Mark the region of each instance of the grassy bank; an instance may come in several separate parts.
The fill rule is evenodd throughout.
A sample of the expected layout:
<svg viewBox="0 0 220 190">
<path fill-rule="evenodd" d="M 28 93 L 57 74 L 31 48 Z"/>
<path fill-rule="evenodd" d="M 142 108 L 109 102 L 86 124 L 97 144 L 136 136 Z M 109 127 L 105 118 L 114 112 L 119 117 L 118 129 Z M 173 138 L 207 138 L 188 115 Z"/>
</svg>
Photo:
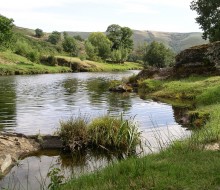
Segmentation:
<svg viewBox="0 0 220 190">
<path fill-rule="evenodd" d="M 83 61 L 76 57 L 58 56 L 55 57 L 60 58 L 61 58 L 67 61 L 67 62 L 75 64 L 84 71 L 90 72 L 94 72 L 111 71 L 118 71 L 135 70 L 139 70 L 143 68 L 139 63 L 127 62 L 123 63 L 125 64 L 110 63 L 96 62 L 87 60 L 83 60 Z"/>
<path fill-rule="evenodd" d="M 54 73 L 58 73 L 76 71 L 98 72 L 107 71 L 116 71 L 135 70 L 142 69 L 141 65 L 137 63 L 133 63 L 127 62 L 123 64 L 118 64 L 102 63 L 85 60 L 86 61 L 82 61 L 78 58 L 74 57 L 60 56 L 56 56 L 58 63 L 59 66 L 49 66 L 35 63 L 26 58 L 26 57 L 18 55 L 10 51 L 6 51 L 4 52 L 0 52 L 0 75 L 5 75 L 26 74 L 33 74 Z M 61 63 L 58 62 L 60 61 Z"/>
<path fill-rule="evenodd" d="M 7 52 L 0 52 L 0 75 L 6 75 L 25 74 L 39 74 L 50 73 L 54 73 L 71 72 L 71 69 L 67 67 L 55 66 L 48 66 L 40 64 L 37 64 L 32 62 L 26 58 L 22 56 L 15 54 L 9 51 L 5 51 Z"/>
<path fill-rule="evenodd" d="M 198 120 L 194 127 L 201 128 L 198 130 L 194 130 L 189 138 L 182 141 L 177 141 L 167 149 L 162 151 L 159 153 L 146 156 L 142 158 L 131 158 L 108 167 L 101 171 L 96 172 L 92 174 L 85 175 L 77 179 L 71 179 L 68 183 L 61 187 L 61 189 L 136 189 L 191 189 L 218 189 L 220 185 L 220 174 L 219 176 L 220 165 L 219 161 L 220 151 L 215 151 L 205 150 L 205 145 L 215 142 L 218 142 L 220 135 L 220 97 L 219 95 L 220 77 L 191 77 L 187 79 L 177 80 L 172 81 L 164 80 L 165 81 L 147 80 L 139 81 L 139 91 L 150 97 L 157 98 L 162 98 L 165 100 L 176 102 L 180 101 L 190 103 L 196 107 L 194 110 L 190 110 L 188 114 L 201 115 L 208 115 L 205 121 L 203 120 Z"/>
</svg>

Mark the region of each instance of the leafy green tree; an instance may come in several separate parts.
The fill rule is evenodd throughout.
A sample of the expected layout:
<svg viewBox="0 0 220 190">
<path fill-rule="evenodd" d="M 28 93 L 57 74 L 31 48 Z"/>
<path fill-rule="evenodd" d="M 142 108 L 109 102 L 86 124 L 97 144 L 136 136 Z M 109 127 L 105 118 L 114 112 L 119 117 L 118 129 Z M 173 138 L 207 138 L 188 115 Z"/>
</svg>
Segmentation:
<svg viewBox="0 0 220 190">
<path fill-rule="evenodd" d="M 143 61 L 144 56 L 148 45 L 147 44 L 146 42 L 142 43 L 139 43 L 136 48 L 131 52 L 133 53 L 130 53 L 128 60 L 133 62 L 137 62 L 142 63 Z"/>
<path fill-rule="evenodd" d="M 49 42 L 55 45 L 59 43 L 61 40 L 61 33 L 57 31 L 53 31 L 52 34 L 49 35 L 48 40 Z"/>
<path fill-rule="evenodd" d="M 109 26 L 108 27 L 106 31 L 107 32 L 107 36 L 112 43 L 112 49 L 119 49 L 119 48 L 121 44 L 121 37 L 122 35 L 121 26 L 120 26 L 116 24 L 113 24 Z"/>
<path fill-rule="evenodd" d="M 116 24 L 109 25 L 106 31 L 107 32 L 107 36 L 112 43 L 112 50 L 116 49 L 117 50 L 121 48 L 125 48 L 126 49 L 129 51 L 131 51 L 133 47 L 133 40 L 131 38 L 133 33 L 131 29 L 127 27 L 122 27 Z"/>
<path fill-rule="evenodd" d="M 37 28 L 36 30 L 35 28 L 35 36 L 39 38 L 43 37 L 44 35 L 44 33 L 42 29 Z"/>
<path fill-rule="evenodd" d="M 124 48 L 120 48 L 116 50 L 114 50 L 112 51 L 111 56 L 111 60 L 116 63 L 124 63 L 127 59 L 129 52 L 128 54 L 128 49 Z"/>
<path fill-rule="evenodd" d="M 13 24 L 13 19 L 10 19 L 2 15 L 0 15 L 0 48 L 5 48 L 9 47 L 10 44 L 12 40 L 13 35 L 13 31 L 12 30 L 14 25 Z"/>
<path fill-rule="evenodd" d="M 209 39 L 211 42 L 220 40 L 220 1 L 218 0 L 192 0 L 190 8 L 195 11 L 196 11 L 199 16 L 196 19 L 196 21 L 200 26 L 203 31 L 203 38 L 205 39 Z"/>
<path fill-rule="evenodd" d="M 64 51 L 68 52 L 69 53 L 74 56 L 77 56 L 78 54 L 78 46 L 76 41 L 73 37 L 69 36 L 68 35 L 64 33 L 64 40 L 62 44 Z"/>
<path fill-rule="evenodd" d="M 72 36 L 77 40 L 80 41 L 84 41 L 82 37 L 79 35 L 74 35 L 76 36 Z"/>
<path fill-rule="evenodd" d="M 145 66 L 148 65 L 153 66 L 159 68 L 161 68 L 172 65 L 174 62 L 174 54 L 170 49 L 165 47 L 162 43 L 159 43 L 154 41 L 148 46 L 146 50 L 146 55 L 145 53 L 144 58 L 143 60 L 145 64 Z"/>
<path fill-rule="evenodd" d="M 91 60 L 96 60 L 97 54 L 96 50 L 95 52 L 95 47 L 92 45 L 90 41 L 86 41 L 85 43 L 85 47 L 87 58 Z"/>
<path fill-rule="evenodd" d="M 110 57 L 111 49 L 111 44 L 112 44 L 110 40 L 106 37 L 106 35 L 100 32 L 94 32 L 93 34 L 92 32 L 88 38 L 87 42 L 90 42 L 85 44 L 90 47 L 87 47 L 86 50 L 90 50 L 90 52 L 87 52 L 87 54 L 91 60 L 91 58 L 99 57 L 103 60 L 105 60 Z M 93 56 L 89 56 L 92 52 Z"/>
</svg>

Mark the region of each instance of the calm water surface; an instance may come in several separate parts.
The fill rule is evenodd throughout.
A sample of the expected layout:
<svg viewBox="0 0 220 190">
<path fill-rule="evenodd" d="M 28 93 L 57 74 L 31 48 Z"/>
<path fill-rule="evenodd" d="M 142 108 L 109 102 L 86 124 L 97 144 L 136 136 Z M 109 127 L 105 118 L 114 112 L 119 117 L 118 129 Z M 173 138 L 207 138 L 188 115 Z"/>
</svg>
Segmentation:
<svg viewBox="0 0 220 190">
<path fill-rule="evenodd" d="M 25 76 L 14 76 L 0 77 L 0 130 L 17 132 L 27 134 L 53 134 L 59 126 L 59 121 L 67 119 L 72 116 L 85 115 L 91 119 L 98 116 L 108 113 L 113 116 L 117 116 L 121 114 L 128 118 L 131 117 L 138 123 L 141 131 L 143 131 L 144 147 L 150 147 L 150 151 L 158 150 L 158 144 L 157 140 L 161 139 L 164 144 L 168 144 L 172 139 L 181 138 L 189 133 L 176 123 L 172 106 L 164 103 L 155 102 L 151 100 L 142 100 L 136 93 L 122 94 L 112 93 L 108 91 L 109 80 L 119 79 L 130 76 L 138 71 L 127 71 L 129 72 L 105 73 L 79 73 Z M 70 173 L 75 175 L 96 170 L 104 166 L 113 160 L 119 159 L 113 156 L 112 157 L 96 155 L 88 152 L 83 154 L 70 156 L 61 154 L 59 152 L 47 151 L 29 157 L 21 161 L 19 165 L 13 168 L 9 174 L 0 182 L 0 187 L 16 184 L 16 188 L 25 189 L 39 189 L 42 182 L 42 175 L 44 179 L 51 167 L 60 167 L 65 174 L 70 177 Z M 48 179 L 44 182 L 48 185 Z"/>
<path fill-rule="evenodd" d="M 40 132 L 42 134 L 51 134 L 56 130 L 59 125 L 59 121 L 70 117 L 79 115 L 79 113 L 87 115 L 91 118 L 102 115 L 106 113 L 110 113 L 110 115 L 118 115 L 122 114 L 128 117 L 134 117 L 139 122 L 141 130 L 147 129 L 152 127 L 153 125 L 158 127 L 176 124 L 173 114 L 173 108 L 169 105 L 148 100 L 141 100 L 137 94 L 120 94 L 108 92 L 108 84 L 109 80 L 118 79 L 132 75 L 133 71 L 128 72 L 118 73 L 79 73 L 25 76 L 16 76 L 0 77 L 0 129 L 6 131 L 13 131 L 26 134 L 36 134 Z"/>
</svg>

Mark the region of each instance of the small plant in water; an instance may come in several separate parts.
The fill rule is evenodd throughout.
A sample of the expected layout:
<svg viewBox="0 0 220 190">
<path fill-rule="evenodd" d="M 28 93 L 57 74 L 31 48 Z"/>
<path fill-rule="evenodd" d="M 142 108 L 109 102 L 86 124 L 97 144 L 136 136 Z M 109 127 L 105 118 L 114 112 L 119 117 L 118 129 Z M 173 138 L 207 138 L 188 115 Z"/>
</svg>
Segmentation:
<svg viewBox="0 0 220 190">
<path fill-rule="evenodd" d="M 48 174 L 47 174 L 50 179 L 51 182 L 50 183 L 48 186 L 48 189 L 51 190 L 55 190 L 57 189 L 63 184 L 64 180 L 64 175 L 61 174 L 61 170 L 58 168 L 54 168 L 50 170 Z"/>
<path fill-rule="evenodd" d="M 124 119 L 123 117 L 113 117 L 106 115 L 97 118 L 93 120 L 88 124 L 86 117 L 82 117 L 80 116 L 75 118 L 71 117 L 69 120 L 60 122 L 60 129 L 57 134 L 60 135 L 66 147 L 70 148 L 70 150 L 74 150 L 89 147 L 96 148 L 103 148 L 107 150 L 111 150 L 130 153 L 135 150 L 137 145 L 141 144 L 140 137 L 141 133 L 139 132 L 137 127 L 133 121 Z"/>
<path fill-rule="evenodd" d="M 87 126 L 88 120 L 86 116 L 82 117 L 83 116 L 79 116 L 77 117 L 72 117 L 66 121 L 60 121 L 60 128 L 58 132 L 58 136 L 59 134 L 61 138 L 62 139 L 65 146 L 70 148 L 71 150 L 78 149 L 82 148 L 86 146 L 88 141 L 87 128 Z"/>
<path fill-rule="evenodd" d="M 138 144 L 140 144 L 140 133 L 138 130 L 137 126 L 132 121 L 123 119 L 123 117 L 122 116 L 118 118 L 111 117 L 107 115 L 95 119 L 89 124 L 88 129 L 89 138 L 92 145 L 104 147 L 108 149 L 123 150 L 129 152 L 130 152 L 135 149 Z"/>
</svg>

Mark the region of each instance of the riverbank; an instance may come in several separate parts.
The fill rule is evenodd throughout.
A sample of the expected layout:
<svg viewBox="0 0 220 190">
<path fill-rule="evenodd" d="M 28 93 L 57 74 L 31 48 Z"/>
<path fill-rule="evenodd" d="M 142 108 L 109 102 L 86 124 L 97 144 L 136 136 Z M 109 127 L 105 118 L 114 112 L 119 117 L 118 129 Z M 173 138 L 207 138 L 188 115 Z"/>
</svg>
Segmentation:
<svg viewBox="0 0 220 190">
<path fill-rule="evenodd" d="M 0 52 L 0 76 L 3 75 L 13 75 L 36 74 L 58 73 L 75 72 L 95 72 L 114 71 L 137 70 L 143 69 L 142 68 L 141 64 L 135 63 L 127 62 L 123 64 L 100 63 L 86 60 L 82 61 L 78 58 L 74 57 L 60 56 L 55 56 L 56 62 L 55 66 L 50 66 L 51 63 L 47 63 L 41 64 L 35 63 L 22 56 L 15 54 L 10 51 L 6 51 L 4 52 Z"/>
<path fill-rule="evenodd" d="M 161 98 L 166 101 L 170 101 L 178 103 L 178 101 L 185 102 L 183 101 L 191 102 L 191 107 L 185 116 L 190 122 L 191 127 L 195 129 L 199 128 L 201 130 L 194 130 L 190 138 L 183 140 L 179 140 L 175 142 L 167 149 L 163 150 L 159 153 L 146 156 L 142 158 L 132 158 L 110 166 L 101 171 L 75 179 L 70 180 L 60 189 L 148 189 L 216 189 L 220 186 L 219 173 L 220 165 L 219 160 L 220 152 L 206 149 L 213 149 L 214 146 L 219 145 L 220 129 L 219 123 L 220 113 L 220 98 L 219 94 L 220 76 L 214 76 L 212 77 L 191 77 L 179 80 L 162 80 L 148 79 L 139 81 L 139 93 L 149 96 L 156 99 Z"/>
</svg>

